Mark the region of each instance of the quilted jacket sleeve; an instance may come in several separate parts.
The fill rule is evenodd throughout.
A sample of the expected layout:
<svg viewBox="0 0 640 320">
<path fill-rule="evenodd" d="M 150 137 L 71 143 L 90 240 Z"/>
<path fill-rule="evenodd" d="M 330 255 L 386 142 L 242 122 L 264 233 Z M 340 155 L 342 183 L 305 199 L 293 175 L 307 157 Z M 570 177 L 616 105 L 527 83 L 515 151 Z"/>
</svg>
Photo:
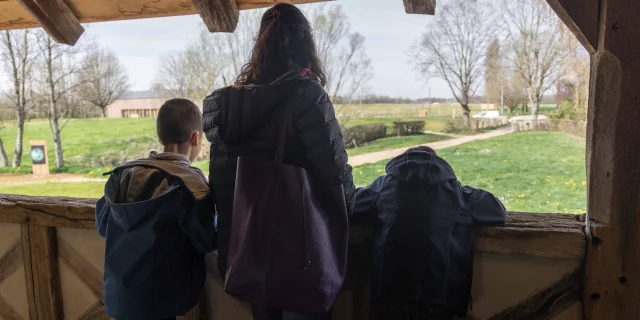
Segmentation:
<svg viewBox="0 0 640 320">
<path fill-rule="evenodd" d="M 306 94 L 300 105 L 293 114 L 294 125 L 299 133 L 304 146 L 310 169 L 318 179 L 331 186 L 343 184 L 348 212 L 352 214 L 355 208 L 355 188 L 352 175 L 352 168 L 348 163 L 348 158 L 339 123 L 336 118 L 334 108 L 326 92 L 320 86 L 315 85 L 305 90 Z"/>
</svg>

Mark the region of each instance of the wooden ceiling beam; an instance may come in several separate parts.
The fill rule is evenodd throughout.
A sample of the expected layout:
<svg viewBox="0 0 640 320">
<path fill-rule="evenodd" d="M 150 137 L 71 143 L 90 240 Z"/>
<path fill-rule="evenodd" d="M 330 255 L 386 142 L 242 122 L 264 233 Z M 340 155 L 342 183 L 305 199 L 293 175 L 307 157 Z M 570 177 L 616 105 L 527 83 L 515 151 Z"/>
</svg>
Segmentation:
<svg viewBox="0 0 640 320">
<path fill-rule="evenodd" d="M 210 32 L 234 32 L 238 23 L 239 17 L 239 9 L 236 0 L 192 0 L 198 12 L 207 28 Z"/>
<path fill-rule="evenodd" d="M 433 15 L 435 14 L 436 0 L 404 0 L 405 12 L 408 14 L 420 14 Z"/>
<path fill-rule="evenodd" d="M 58 42 L 69 45 L 74 45 L 83 33 L 84 29 L 75 15 L 65 3 L 63 0 L 18 0 L 24 9 L 28 11 L 49 35 Z"/>
<path fill-rule="evenodd" d="M 600 4 L 600 0 L 546 0 L 549 4 L 565 24 L 574 34 L 580 42 L 590 53 L 594 53 L 597 47 L 599 26 Z"/>
</svg>

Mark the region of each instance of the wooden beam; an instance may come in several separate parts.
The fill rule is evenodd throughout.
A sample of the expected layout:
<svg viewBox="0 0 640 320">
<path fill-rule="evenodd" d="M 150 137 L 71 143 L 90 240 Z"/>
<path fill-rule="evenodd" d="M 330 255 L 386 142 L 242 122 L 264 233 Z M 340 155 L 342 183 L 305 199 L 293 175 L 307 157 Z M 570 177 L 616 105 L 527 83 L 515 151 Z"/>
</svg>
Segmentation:
<svg viewBox="0 0 640 320">
<path fill-rule="evenodd" d="M 60 227 L 91 229 L 95 228 L 95 206 L 96 200 L 92 199 L 65 198 L 63 197 L 34 197 L 14 195 L 8 195 L 0 194 L 0 223 L 11 223 L 24 224 L 26 223 L 34 225 Z"/>
<path fill-rule="evenodd" d="M 599 26 L 600 0 L 546 0 L 549 4 L 565 24 L 573 33 L 584 47 L 591 53 L 594 53 L 597 46 Z"/>
<path fill-rule="evenodd" d="M 66 4 L 63 0 L 17 0 L 35 19 L 47 32 L 57 42 L 70 45 L 74 45 L 83 33 L 84 29 L 80 24 L 79 20 Z"/>
<path fill-rule="evenodd" d="M 26 290 L 27 294 L 27 300 L 29 311 L 29 319 L 37 320 L 38 318 L 36 306 L 36 301 L 34 289 L 33 268 L 31 256 L 30 228 L 30 226 L 24 223 L 21 227 L 21 239 L 22 251 L 23 265 L 25 277 Z"/>
<path fill-rule="evenodd" d="M 542 257 L 565 258 L 583 258 L 586 245 L 584 227 L 581 216 L 558 214 L 509 213 L 507 223 L 504 227 L 489 228 L 479 228 L 476 233 L 476 250 L 480 252 L 503 254 L 518 254 Z M 8 195 L 0 195 L 0 222 L 17 223 L 27 223 L 34 225 L 91 229 L 95 229 L 95 200 L 51 197 L 35 197 Z M 372 237 L 372 228 L 365 226 L 352 228 L 350 238 L 350 244 L 369 244 Z"/>
<path fill-rule="evenodd" d="M 490 320 L 528 319 L 552 319 L 563 311 L 581 300 L 583 270 L 579 268 L 570 273 L 563 276 L 558 282 L 526 299 L 518 304 L 507 309 L 493 316 Z"/>
<path fill-rule="evenodd" d="M 76 15 L 81 23 L 85 23 L 111 21 L 163 17 L 190 15 L 198 13 L 192 1 L 180 0 L 110 0 L 106 1 L 90 0 L 63 0 Z M 0 30 L 28 28 L 39 26 L 38 22 L 16 1 L 0 1 Z M 271 6 L 278 2 L 283 2 L 293 4 L 301 4 L 327 1 L 331 0 L 286 0 L 282 1 L 272 0 L 237 0 L 239 10 L 261 8 Z"/>
<path fill-rule="evenodd" d="M 63 240 L 58 238 L 58 247 L 60 260 L 65 262 L 67 266 L 69 266 L 80 279 L 93 293 L 100 301 L 104 302 L 103 281 L 103 274 L 83 257 L 83 256 Z"/>
<path fill-rule="evenodd" d="M 78 317 L 78 320 L 106 320 L 110 319 L 108 315 L 104 312 L 104 304 L 100 301 L 98 301 L 93 304 Z"/>
<path fill-rule="evenodd" d="M 239 11 L 236 0 L 192 0 L 198 12 L 207 28 L 210 32 L 234 32 L 238 23 L 239 15 Z"/>
<path fill-rule="evenodd" d="M 18 270 L 22 264 L 22 255 L 20 241 L 16 241 L 2 257 L 0 257 L 0 283 L 10 276 Z"/>
<path fill-rule="evenodd" d="M 35 301 L 38 320 L 55 320 L 64 319 L 63 312 L 59 270 L 58 266 L 56 238 L 55 228 L 51 227 L 37 226 L 29 226 L 29 232 L 31 252 L 31 258 Z"/>
<path fill-rule="evenodd" d="M 408 14 L 417 14 L 434 15 L 436 6 L 436 0 L 404 0 L 405 12 Z"/>
<path fill-rule="evenodd" d="M 589 104 L 587 136 L 587 173 L 588 179 L 587 228 L 588 242 L 584 293 L 583 297 L 586 319 L 640 319 L 640 313 L 640 239 L 640 171 L 637 166 L 640 161 L 640 130 L 639 121 L 640 82 L 636 79 L 640 71 L 640 7 L 637 0 L 601 0 L 599 37 L 597 50 L 592 59 L 591 86 Z"/>
<path fill-rule="evenodd" d="M 582 216 L 570 215 L 522 213 L 509 213 L 505 227 L 478 228 L 475 240 L 475 249 L 480 252 L 489 253 L 523 255 L 552 258 L 584 258 L 586 247 L 586 238 Z"/>
<path fill-rule="evenodd" d="M 10 304 L 0 296 L 0 319 L 7 320 L 22 320 L 22 317 L 20 317 Z"/>
</svg>

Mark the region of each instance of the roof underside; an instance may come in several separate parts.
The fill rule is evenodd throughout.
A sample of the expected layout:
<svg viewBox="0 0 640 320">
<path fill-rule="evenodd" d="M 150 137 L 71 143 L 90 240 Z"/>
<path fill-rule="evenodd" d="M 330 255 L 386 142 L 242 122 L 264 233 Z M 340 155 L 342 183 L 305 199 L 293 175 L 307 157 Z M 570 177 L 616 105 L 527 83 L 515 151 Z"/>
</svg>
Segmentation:
<svg viewBox="0 0 640 320">
<path fill-rule="evenodd" d="M 199 14 L 210 32 L 233 32 L 237 25 L 239 17 L 239 10 L 272 6 L 279 1 L 292 4 L 299 4 L 328 1 L 332 0 L 0 0 L 0 30 L 40 27 L 44 28 L 52 38 L 59 42 L 71 45 L 75 44 L 84 31 L 81 23 L 160 17 Z M 434 14 L 436 0 L 403 0 L 406 13 L 425 14 Z"/>
<path fill-rule="evenodd" d="M 75 15 L 81 23 L 122 20 L 147 18 L 199 14 L 192 0 L 63 0 L 57 0 L 64 2 Z M 23 6 L 19 0 L 0 0 L 0 30 L 39 27 L 39 22 Z M 278 2 L 285 2 L 293 4 L 299 4 L 326 1 L 326 0 L 237 0 L 239 10 L 259 8 L 271 6 Z M 45 0 L 55 2 L 56 0 Z M 37 3 L 43 1 L 32 1 Z"/>
</svg>

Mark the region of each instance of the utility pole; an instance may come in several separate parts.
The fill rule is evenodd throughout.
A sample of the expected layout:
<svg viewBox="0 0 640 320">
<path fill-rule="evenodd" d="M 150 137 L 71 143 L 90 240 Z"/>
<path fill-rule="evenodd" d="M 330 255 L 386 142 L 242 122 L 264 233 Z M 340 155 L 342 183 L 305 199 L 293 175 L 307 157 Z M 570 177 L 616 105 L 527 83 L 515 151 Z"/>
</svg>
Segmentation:
<svg viewBox="0 0 640 320">
<path fill-rule="evenodd" d="M 428 105 L 428 113 L 430 117 L 431 115 L 431 108 L 432 104 L 431 97 L 431 87 L 429 87 Z"/>
<path fill-rule="evenodd" d="M 500 113 L 502 114 L 504 111 L 504 86 L 501 86 L 501 96 Z"/>
</svg>

